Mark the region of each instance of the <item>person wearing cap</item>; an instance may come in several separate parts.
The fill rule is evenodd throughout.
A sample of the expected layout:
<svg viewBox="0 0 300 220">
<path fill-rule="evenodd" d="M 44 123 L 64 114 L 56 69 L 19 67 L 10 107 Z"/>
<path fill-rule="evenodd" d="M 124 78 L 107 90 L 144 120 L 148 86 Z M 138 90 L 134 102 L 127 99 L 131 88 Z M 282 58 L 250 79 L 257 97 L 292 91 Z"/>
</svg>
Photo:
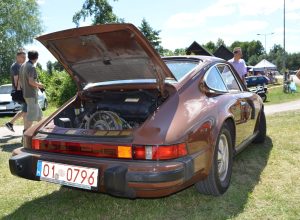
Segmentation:
<svg viewBox="0 0 300 220">
<path fill-rule="evenodd" d="M 242 53 L 242 49 L 239 47 L 235 47 L 233 50 L 234 57 L 231 59 L 227 61 L 230 62 L 237 72 L 244 83 L 245 83 L 245 76 L 247 73 L 247 68 L 245 62 L 242 58 L 243 54 Z"/>
<path fill-rule="evenodd" d="M 25 52 L 23 50 L 19 50 L 16 55 L 16 60 L 12 65 L 10 69 L 11 79 L 12 85 L 12 89 L 15 90 L 21 90 L 20 82 L 19 77 L 19 73 L 21 65 L 25 62 L 26 56 Z M 22 117 L 25 125 L 25 115 L 27 111 L 27 107 L 26 103 L 22 103 L 21 106 L 21 111 L 20 111 L 8 122 L 4 125 L 11 131 L 14 132 L 14 130 L 13 126 L 15 121 Z"/>
</svg>

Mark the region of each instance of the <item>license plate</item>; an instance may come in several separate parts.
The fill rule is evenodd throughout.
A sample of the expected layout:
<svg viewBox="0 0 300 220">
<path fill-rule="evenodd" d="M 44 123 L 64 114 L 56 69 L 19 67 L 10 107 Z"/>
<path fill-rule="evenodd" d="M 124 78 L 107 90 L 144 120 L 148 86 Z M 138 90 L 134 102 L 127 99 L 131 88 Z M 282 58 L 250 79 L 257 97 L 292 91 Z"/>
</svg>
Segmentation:
<svg viewBox="0 0 300 220">
<path fill-rule="evenodd" d="M 6 106 L 0 106 L 0 110 L 6 110 Z"/>
<path fill-rule="evenodd" d="M 98 188 L 98 169 L 79 166 L 64 164 L 38 160 L 37 167 L 36 176 L 40 177 L 40 180 L 42 180 L 63 185 L 86 189 L 90 190 Z"/>
</svg>

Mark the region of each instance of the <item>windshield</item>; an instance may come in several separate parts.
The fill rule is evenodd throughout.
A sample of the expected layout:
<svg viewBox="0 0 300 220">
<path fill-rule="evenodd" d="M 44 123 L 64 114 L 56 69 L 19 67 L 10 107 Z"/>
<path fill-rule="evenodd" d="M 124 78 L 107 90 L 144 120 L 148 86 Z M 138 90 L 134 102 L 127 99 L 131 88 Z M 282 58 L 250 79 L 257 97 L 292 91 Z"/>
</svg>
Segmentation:
<svg viewBox="0 0 300 220">
<path fill-rule="evenodd" d="M 179 81 L 188 73 L 198 65 L 198 62 L 184 61 L 166 61 L 166 64 L 176 78 L 177 81 Z"/>
<path fill-rule="evenodd" d="M 0 94 L 10 94 L 12 89 L 12 87 L 10 86 L 0 86 Z"/>
</svg>

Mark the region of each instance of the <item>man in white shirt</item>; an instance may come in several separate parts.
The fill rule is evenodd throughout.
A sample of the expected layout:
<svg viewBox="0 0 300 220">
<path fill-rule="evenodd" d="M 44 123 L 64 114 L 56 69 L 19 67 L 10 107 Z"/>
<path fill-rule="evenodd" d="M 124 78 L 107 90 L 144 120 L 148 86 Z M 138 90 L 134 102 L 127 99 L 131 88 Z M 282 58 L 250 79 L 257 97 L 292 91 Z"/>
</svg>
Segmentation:
<svg viewBox="0 0 300 220">
<path fill-rule="evenodd" d="M 228 60 L 233 66 L 237 72 L 244 83 L 245 83 L 245 76 L 247 73 L 247 68 L 245 62 L 242 58 L 242 51 L 240 47 L 235 47 L 233 51 L 234 57 L 232 59 Z"/>
</svg>

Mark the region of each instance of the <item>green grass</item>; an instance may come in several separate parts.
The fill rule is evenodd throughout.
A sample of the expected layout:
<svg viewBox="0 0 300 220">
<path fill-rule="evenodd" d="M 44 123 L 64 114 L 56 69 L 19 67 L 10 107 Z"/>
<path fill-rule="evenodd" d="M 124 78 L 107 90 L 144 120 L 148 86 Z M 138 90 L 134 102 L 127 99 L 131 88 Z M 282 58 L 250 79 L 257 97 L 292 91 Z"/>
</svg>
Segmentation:
<svg viewBox="0 0 300 220">
<path fill-rule="evenodd" d="M 4 124 L 11 120 L 14 115 L 15 114 L 7 114 L 3 115 L 0 115 L 0 126 L 4 126 Z M 47 117 L 51 115 L 57 108 L 53 106 L 49 105 L 47 109 L 44 111 L 43 112 L 43 117 Z M 20 119 L 15 122 L 15 125 L 23 125 L 23 119 Z"/>
<path fill-rule="evenodd" d="M 267 98 L 267 102 L 264 103 L 268 105 L 273 104 L 277 104 L 292 101 L 300 99 L 300 88 L 298 84 L 297 88 L 297 92 L 293 93 L 284 93 L 283 91 L 283 87 L 282 85 L 278 85 L 268 89 Z"/>
<path fill-rule="evenodd" d="M 300 219 L 300 140 L 299 131 L 300 111 L 267 116 L 268 138 L 264 144 L 251 145 L 235 158 L 231 185 L 228 191 L 221 197 L 215 197 L 202 195 L 196 192 L 195 188 L 191 187 L 168 197 L 157 199 L 138 199 L 132 200 L 113 197 L 108 195 L 70 189 L 57 185 L 44 182 L 35 182 L 12 176 L 9 171 L 8 160 L 13 149 L 20 146 L 19 139 L 1 140 L 0 147 L 0 218 L 7 219 L 108 219 L 242 219 Z"/>
</svg>

